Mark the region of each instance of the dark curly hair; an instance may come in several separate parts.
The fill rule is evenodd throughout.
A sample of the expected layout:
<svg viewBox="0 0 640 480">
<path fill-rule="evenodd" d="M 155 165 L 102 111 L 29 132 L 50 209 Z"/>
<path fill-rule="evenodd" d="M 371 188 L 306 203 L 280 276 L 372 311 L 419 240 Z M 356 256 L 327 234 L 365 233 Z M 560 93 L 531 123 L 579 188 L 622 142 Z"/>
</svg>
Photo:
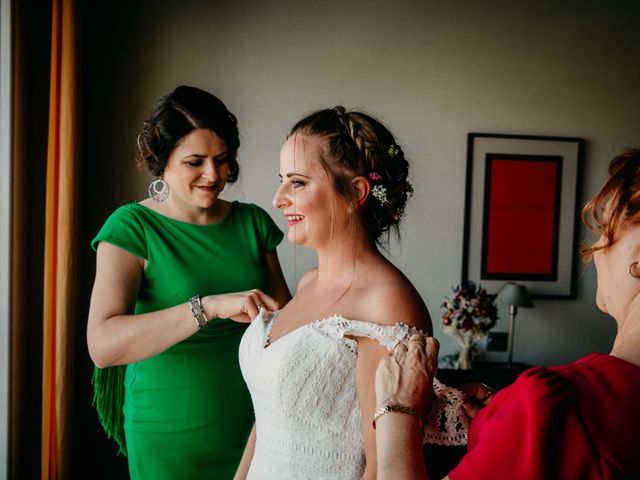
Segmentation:
<svg viewBox="0 0 640 480">
<path fill-rule="evenodd" d="M 179 86 L 172 92 L 162 97 L 154 106 L 149 117 L 143 124 L 142 131 L 138 137 L 136 158 L 139 166 L 148 168 L 152 175 L 159 177 L 163 174 L 166 164 L 171 153 L 181 139 L 194 130 L 202 128 L 211 130 L 225 141 L 228 151 L 229 174 L 227 182 L 232 183 L 237 180 L 239 172 L 239 165 L 237 161 L 237 153 L 240 143 L 236 117 L 231 113 L 220 99 L 213 95 L 196 87 L 186 86 Z"/>
<path fill-rule="evenodd" d="M 612 159 L 609 165 L 609 176 L 601 190 L 584 206 L 582 213 L 582 220 L 587 227 L 605 237 L 606 242 L 581 248 L 581 254 L 584 260 L 589 260 L 594 252 L 612 247 L 616 240 L 616 235 L 624 223 L 640 224 L 640 148 L 629 148 Z M 610 200 L 606 218 L 604 216 L 604 208 Z"/>
<path fill-rule="evenodd" d="M 414 191 L 407 179 L 409 165 L 401 148 L 390 131 L 379 121 L 368 114 L 353 110 L 347 111 L 343 106 L 336 106 L 330 109 L 326 109 L 315 112 L 296 123 L 292 129 L 290 135 L 298 133 L 325 138 L 327 142 L 326 154 L 321 156 L 320 160 L 336 191 L 350 203 L 354 201 L 355 193 L 350 187 L 350 181 L 357 176 L 363 176 L 369 181 L 372 191 L 362 207 L 360 217 L 362 226 L 371 242 L 382 246 L 388 243 L 391 229 L 399 236 L 398 224 L 404 212 L 407 199 Z M 381 240 L 384 233 L 388 234 L 385 239 Z"/>
</svg>

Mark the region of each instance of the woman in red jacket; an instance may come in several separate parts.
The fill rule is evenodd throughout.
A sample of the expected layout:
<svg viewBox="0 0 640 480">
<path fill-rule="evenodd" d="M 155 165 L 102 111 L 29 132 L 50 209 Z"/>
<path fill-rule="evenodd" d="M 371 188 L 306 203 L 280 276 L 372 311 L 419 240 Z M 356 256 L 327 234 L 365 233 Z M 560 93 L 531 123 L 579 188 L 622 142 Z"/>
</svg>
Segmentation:
<svg viewBox="0 0 640 480">
<path fill-rule="evenodd" d="M 598 287 L 596 297 L 597 306 L 616 320 L 618 331 L 610 354 L 593 353 L 567 366 L 532 368 L 521 375 L 514 384 L 496 394 L 486 408 L 482 408 L 470 424 L 468 452 L 447 477 L 452 480 L 473 479 L 601 479 L 640 478 L 640 412 L 638 408 L 640 393 L 640 149 L 629 149 L 612 160 L 609 169 L 609 177 L 602 189 L 583 209 L 583 222 L 601 236 L 593 245 L 583 250 L 585 258 L 593 257 L 596 266 Z M 438 344 L 433 338 L 416 337 L 406 346 L 400 346 L 382 361 L 377 372 L 376 391 L 379 406 L 393 404 L 419 411 L 429 402 L 430 386 L 437 362 Z M 419 422 L 411 415 L 385 415 L 377 421 L 378 479 L 423 479 L 427 477 L 419 439 Z"/>
</svg>

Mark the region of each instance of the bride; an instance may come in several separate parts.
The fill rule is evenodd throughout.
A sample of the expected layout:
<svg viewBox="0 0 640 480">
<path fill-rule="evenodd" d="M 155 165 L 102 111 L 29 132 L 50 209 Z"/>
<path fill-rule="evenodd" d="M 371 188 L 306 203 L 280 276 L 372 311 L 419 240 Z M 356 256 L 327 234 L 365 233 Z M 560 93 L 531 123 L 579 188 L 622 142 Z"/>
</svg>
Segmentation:
<svg viewBox="0 0 640 480">
<path fill-rule="evenodd" d="M 295 297 L 280 311 L 272 312 L 262 309 L 245 333 L 240 346 L 240 360 L 242 371 L 252 396 L 256 421 L 236 477 L 242 479 L 323 478 L 342 479 L 375 478 L 376 466 L 375 434 L 372 419 L 375 409 L 374 377 L 378 362 L 389 350 L 418 330 L 431 334 L 431 324 L 427 308 L 413 285 L 378 249 L 397 227 L 413 189 L 407 180 L 408 164 L 403 151 L 387 128 L 367 114 L 336 107 L 314 113 L 295 124 L 281 151 L 280 160 L 281 185 L 274 196 L 273 204 L 283 211 L 289 225 L 288 238 L 293 244 L 312 248 L 317 252 L 318 267 L 307 272 L 300 280 Z"/>
</svg>

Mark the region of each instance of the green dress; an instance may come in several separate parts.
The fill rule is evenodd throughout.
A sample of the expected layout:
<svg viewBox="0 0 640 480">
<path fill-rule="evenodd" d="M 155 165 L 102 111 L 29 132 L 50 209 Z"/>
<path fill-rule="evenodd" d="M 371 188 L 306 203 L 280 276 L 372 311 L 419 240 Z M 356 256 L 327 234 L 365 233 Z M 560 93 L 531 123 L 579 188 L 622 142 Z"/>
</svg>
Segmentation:
<svg viewBox="0 0 640 480">
<path fill-rule="evenodd" d="M 251 399 L 239 369 L 238 346 L 247 325 L 227 319 L 215 319 L 211 325 L 154 357 L 127 365 L 124 375 L 124 433 L 130 473 L 133 479 L 218 479 L 233 478 L 254 421 Z M 228 215 L 219 223 L 211 225 L 194 225 L 169 218 L 141 205 L 133 203 L 122 206 L 110 216 L 92 243 L 94 250 L 100 241 L 111 243 L 147 261 L 135 307 L 135 314 L 143 314 L 186 303 L 193 294 L 207 295 L 247 290 L 257 288 L 268 291 L 268 284 L 264 256 L 281 242 L 283 234 L 267 214 L 255 205 L 233 202 Z M 105 393 L 116 397 L 121 390 L 122 376 L 114 375 L 117 384 Z M 101 419 L 113 414 L 100 412 Z M 120 411 L 119 406 L 114 413 L 117 421 Z M 116 372 L 116 367 L 102 370 Z M 96 390 L 97 397 L 106 394 Z M 107 399 L 116 404 L 118 399 Z"/>
</svg>

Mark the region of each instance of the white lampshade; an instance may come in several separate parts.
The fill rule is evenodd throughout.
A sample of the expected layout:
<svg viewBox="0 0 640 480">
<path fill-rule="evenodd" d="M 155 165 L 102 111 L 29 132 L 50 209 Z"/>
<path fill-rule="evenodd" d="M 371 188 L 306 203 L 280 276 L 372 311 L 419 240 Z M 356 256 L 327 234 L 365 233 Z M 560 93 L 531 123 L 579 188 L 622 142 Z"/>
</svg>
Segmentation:
<svg viewBox="0 0 640 480">
<path fill-rule="evenodd" d="M 506 282 L 500 289 L 497 294 L 496 300 L 499 303 L 527 308 L 534 308 L 534 304 L 530 298 L 529 294 L 525 286 L 511 282 Z"/>
</svg>

